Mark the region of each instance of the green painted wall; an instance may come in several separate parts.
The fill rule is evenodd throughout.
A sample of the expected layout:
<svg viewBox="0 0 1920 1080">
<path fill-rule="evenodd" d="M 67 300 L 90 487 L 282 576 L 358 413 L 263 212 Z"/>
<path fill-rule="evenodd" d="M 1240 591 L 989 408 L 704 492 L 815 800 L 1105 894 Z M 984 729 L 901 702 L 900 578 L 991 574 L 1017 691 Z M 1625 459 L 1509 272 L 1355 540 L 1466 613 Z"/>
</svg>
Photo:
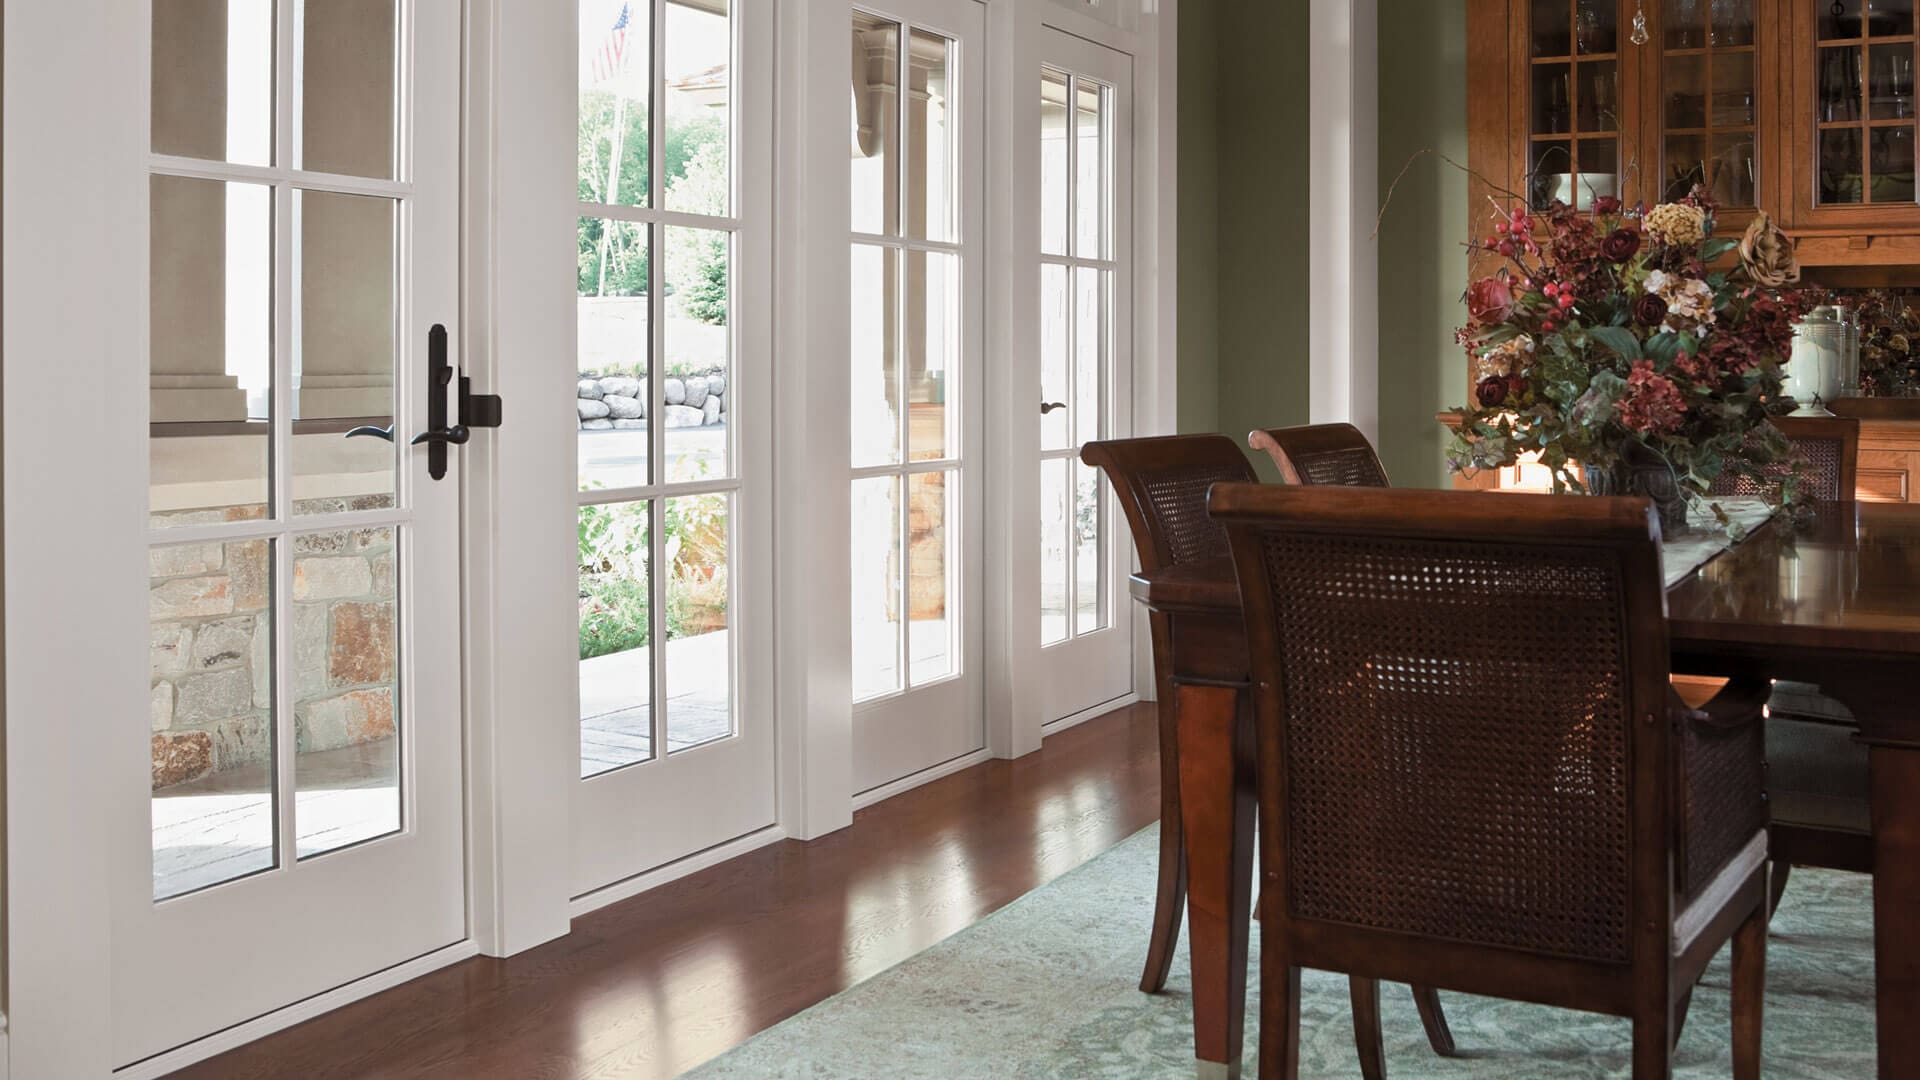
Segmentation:
<svg viewBox="0 0 1920 1080">
<path fill-rule="evenodd" d="M 1241 440 L 1251 428 L 1308 423 L 1311 358 L 1308 354 L 1308 216 L 1306 0 L 1182 0 L 1180 11 L 1180 430 L 1220 431 Z M 1404 487 L 1447 484 L 1437 411 L 1461 403 L 1465 359 L 1451 340 L 1464 280 L 1464 176 L 1429 156 L 1418 161 L 1402 182 L 1381 232 L 1381 454 L 1392 477 Z M 1465 0 L 1421 0 L 1382 5 L 1379 67 L 1381 100 L 1380 163 L 1382 196 L 1411 154 L 1428 147 L 1465 162 Z"/>
</svg>

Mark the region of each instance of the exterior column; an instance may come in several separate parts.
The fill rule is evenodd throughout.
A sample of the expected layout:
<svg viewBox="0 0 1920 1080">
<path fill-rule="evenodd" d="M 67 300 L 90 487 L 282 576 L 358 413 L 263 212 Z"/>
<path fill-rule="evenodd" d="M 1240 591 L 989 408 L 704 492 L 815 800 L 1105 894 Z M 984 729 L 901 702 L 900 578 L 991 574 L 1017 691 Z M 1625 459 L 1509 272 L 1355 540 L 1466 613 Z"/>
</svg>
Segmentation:
<svg viewBox="0 0 1920 1080">
<path fill-rule="evenodd" d="M 1378 442 L 1378 291 L 1377 246 L 1372 236 L 1377 210 L 1378 177 L 1377 0 L 1329 0 L 1311 7 L 1310 27 L 1310 281 L 1311 417 L 1314 423 L 1350 422 Z"/>
</svg>

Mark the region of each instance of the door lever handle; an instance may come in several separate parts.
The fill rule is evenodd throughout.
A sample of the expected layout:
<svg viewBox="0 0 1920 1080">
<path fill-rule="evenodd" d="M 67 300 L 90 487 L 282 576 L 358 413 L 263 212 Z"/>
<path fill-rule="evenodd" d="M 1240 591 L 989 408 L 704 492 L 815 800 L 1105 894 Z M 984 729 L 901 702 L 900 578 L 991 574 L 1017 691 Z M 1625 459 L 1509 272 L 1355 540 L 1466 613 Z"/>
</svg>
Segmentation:
<svg viewBox="0 0 1920 1080">
<path fill-rule="evenodd" d="M 1048 415 L 1055 411 L 1067 408 L 1066 402 L 1043 402 L 1040 407 L 1041 415 Z"/>
<path fill-rule="evenodd" d="M 346 432 L 344 437 L 348 438 L 361 437 L 377 437 L 392 443 L 395 439 L 393 426 L 390 425 L 386 427 L 370 426 L 356 427 Z"/>
</svg>

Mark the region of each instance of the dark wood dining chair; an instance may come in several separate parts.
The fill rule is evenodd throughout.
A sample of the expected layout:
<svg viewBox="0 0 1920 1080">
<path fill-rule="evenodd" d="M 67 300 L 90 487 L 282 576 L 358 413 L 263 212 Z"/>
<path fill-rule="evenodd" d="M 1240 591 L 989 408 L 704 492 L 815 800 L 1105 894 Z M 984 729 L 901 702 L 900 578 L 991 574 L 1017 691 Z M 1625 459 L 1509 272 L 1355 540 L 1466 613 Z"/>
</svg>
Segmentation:
<svg viewBox="0 0 1920 1080">
<path fill-rule="evenodd" d="M 1774 686 L 1766 735 L 1773 866 L 1771 878 L 1772 904 L 1776 909 L 1796 865 L 1872 874 L 1873 865 L 1867 748 L 1853 738 L 1854 722 L 1846 708 L 1807 683 L 1780 682 Z M 1774 469 L 1765 484 L 1746 476 L 1715 484 L 1715 495 L 1768 494 L 1787 468 L 1798 466 L 1809 481 L 1808 497 L 1825 502 L 1852 502 L 1856 493 L 1861 423 L 1853 418 L 1808 418 L 1787 416 L 1772 421 L 1793 444 L 1793 460 Z"/>
<path fill-rule="evenodd" d="M 1645 500 L 1219 484 L 1210 496 L 1210 514 L 1227 527 L 1245 612 L 1257 727 L 1262 958 L 1261 1077 L 1297 1077 L 1301 968 L 1348 973 L 1374 1062 L 1380 1059 L 1375 980 L 1386 979 L 1632 1018 L 1635 1080 L 1670 1077 L 1676 1019 L 1697 977 L 1725 942 L 1733 940 L 1733 1060 L 1737 1080 L 1759 1077 L 1766 938 L 1767 848 L 1761 713 L 1767 682 L 1740 679 L 1697 711 L 1672 696 L 1658 526 Z"/>
<path fill-rule="evenodd" d="M 1082 462 L 1104 471 L 1128 520 L 1142 570 L 1148 573 L 1183 564 L 1228 557 L 1225 531 L 1205 514 L 1207 491 L 1217 482 L 1251 482 L 1257 479 L 1247 457 L 1226 437 L 1212 434 L 1145 438 L 1088 443 L 1082 450 Z M 1171 670 L 1171 629 L 1167 615 L 1155 611 L 1149 615 L 1159 722 L 1162 806 L 1158 884 L 1149 951 L 1140 986 L 1148 994 L 1163 989 L 1173 961 L 1186 894 L 1186 860 L 1181 823 L 1179 756 Z M 1430 1043 L 1438 1054 L 1451 1054 L 1455 1049 L 1438 995 L 1429 988 L 1414 987 L 1416 1005 Z"/>
<path fill-rule="evenodd" d="M 1373 446 L 1362 432 L 1351 424 L 1340 423 L 1275 429 L 1258 429 L 1249 434 L 1250 448 L 1268 453 L 1287 484 L 1374 487 L 1389 487 L 1388 477 Z"/>
</svg>

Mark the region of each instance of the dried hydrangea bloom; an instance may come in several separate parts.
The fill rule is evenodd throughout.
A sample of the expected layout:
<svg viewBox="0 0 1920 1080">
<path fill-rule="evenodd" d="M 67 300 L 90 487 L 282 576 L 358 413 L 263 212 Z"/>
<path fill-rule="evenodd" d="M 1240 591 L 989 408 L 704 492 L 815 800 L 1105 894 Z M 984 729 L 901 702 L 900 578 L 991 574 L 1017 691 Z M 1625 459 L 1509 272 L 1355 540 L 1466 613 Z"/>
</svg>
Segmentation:
<svg viewBox="0 0 1920 1080">
<path fill-rule="evenodd" d="M 1691 246 L 1701 243 L 1705 238 L 1706 214 L 1700 208 L 1686 204 L 1669 203 L 1656 206 L 1647 213 L 1644 222 L 1645 231 L 1653 238 L 1669 246 Z"/>
</svg>

